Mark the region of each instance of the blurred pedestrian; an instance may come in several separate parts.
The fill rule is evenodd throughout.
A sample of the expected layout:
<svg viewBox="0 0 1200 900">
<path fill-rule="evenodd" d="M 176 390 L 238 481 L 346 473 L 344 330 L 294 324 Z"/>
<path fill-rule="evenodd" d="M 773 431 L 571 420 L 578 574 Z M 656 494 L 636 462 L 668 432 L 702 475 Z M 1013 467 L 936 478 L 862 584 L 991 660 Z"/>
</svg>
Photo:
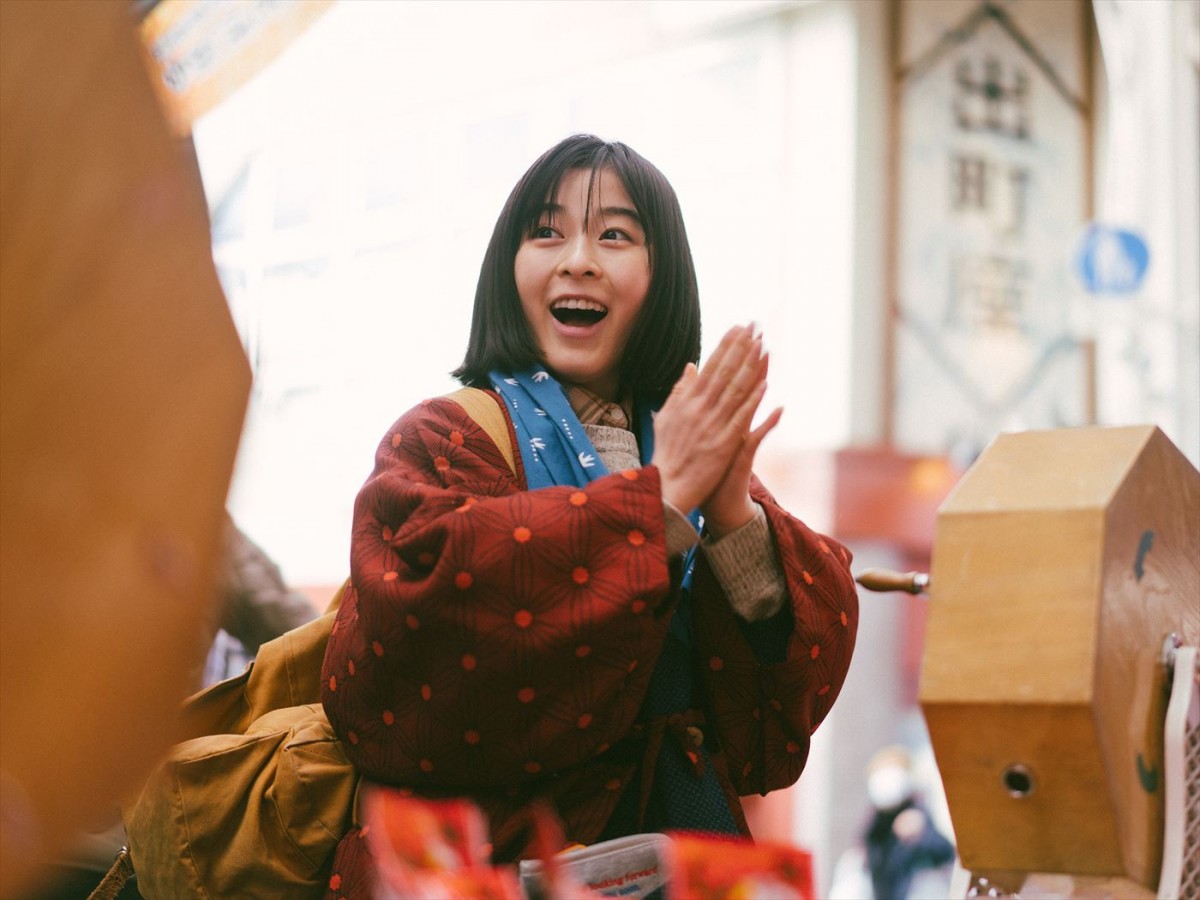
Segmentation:
<svg viewBox="0 0 1200 900">
<path fill-rule="evenodd" d="M 915 786 L 911 758 L 907 750 L 899 746 L 888 746 L 877 752 L 867 766 L 867 792 L 874 810 L 864 835 L 867 863 L 876 900 L 916 900 L 912 890 L 915 877 L 920 873 L 943 867 L 955 858 L 955 847 L 936 827 Z"/>
</svg>

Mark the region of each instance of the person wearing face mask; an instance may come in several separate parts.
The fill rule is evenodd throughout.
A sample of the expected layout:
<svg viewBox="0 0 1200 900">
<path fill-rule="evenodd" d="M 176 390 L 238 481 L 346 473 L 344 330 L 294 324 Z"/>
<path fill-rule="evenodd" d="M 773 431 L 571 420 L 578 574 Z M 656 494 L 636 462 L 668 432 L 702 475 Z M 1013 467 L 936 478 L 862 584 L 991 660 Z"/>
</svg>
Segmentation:
<svg viewBox="0 0 1200 900">
<path fill-rule="evenodd" d="M 955 856 L 954 846 L 936 827 L 917 795 L 909 753 L 902 747 L 890 746 L 882 749 L 873 756 L 867 768 L 867 792 L 874 811 L 864 833 L 867 866 L 876 900 L 907 900 L 912 894 L 914 880 L 920 872 L 937 868 L 951 862 Z"/>
<path fill-rule="evenodd" d="M 352 762 L 367 781 L 402 787 L 422 797 L 470 797 L 486 814 L 497 863 L 525 856 L 530 806 L 546 804 L 561 818 L 567 843 L 585 844 L 668 827 L 747 836 L 739 796 L 792 785 L 805 765 L 810 737 L 840 692 L 853 650 L 858 614 L 848 550 L 785 511 L 751 472 L 756 452 L 782 411 L 752 423 L 766 389 L 767 355 L 756 327 L 734 326 L 699 368 L 700 314 L 695 272 L 676 194 L 658 169 L 625 145 L 577 134 L 548 150 L 520 179 L 501 213 L 482 264 L 466 358 L 454 374 L 501 419 L 503 438 L 494 440 L 452 395 L 423 402 L 387 430 L 354 508 L 350 588 L 344 593 L 322 672 L 324 707 Z M 329 896 L 353 896 L 369 880 L 369 844 L 354 830 L 338 845 Z"/>
</svg>

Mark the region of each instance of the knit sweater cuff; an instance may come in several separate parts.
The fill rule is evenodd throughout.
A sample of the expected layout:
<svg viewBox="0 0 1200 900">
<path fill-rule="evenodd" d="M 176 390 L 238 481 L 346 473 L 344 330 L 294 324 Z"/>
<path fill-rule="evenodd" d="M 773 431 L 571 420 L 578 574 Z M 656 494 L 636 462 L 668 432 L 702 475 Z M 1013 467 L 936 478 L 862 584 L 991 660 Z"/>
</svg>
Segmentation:
<svg viewBox="0 0 1200 900">
<path fill-rule="evenodd" d="M 746 525 L 715 540 L 707 536 L 702 543 L 704 552 L 734 611 L 746 621 L 753 622 L 769 618 L 780 611 L 787 597 L 787 584 L 771 535 L 766 516 L 761 506 L 755 503 L 756 515 Z"/>
<path fill-rule="evenodd" d="M 668 560 L 686 552 L 696 544 L 699 537 L 693 525 L 685 515 L 665 499 L 663 503 L 665 526 L 665 541 Z"/>
</svg>

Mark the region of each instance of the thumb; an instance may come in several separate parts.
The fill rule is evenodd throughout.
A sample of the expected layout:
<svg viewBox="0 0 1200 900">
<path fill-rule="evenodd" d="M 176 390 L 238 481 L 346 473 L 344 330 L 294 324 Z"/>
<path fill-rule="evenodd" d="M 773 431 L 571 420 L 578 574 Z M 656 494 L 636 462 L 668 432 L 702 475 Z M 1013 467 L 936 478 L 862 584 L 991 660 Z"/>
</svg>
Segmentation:
<svg viewBox="0 0 1200 900">
<path fill-rule="evenodd" d="M 768 433 L 774 429 L 780 420 L 783 412 L 783 407 L 776 407 L 759 426 L 751 431 L 747 437 L 746 444 L 752 452 L 756 450 Z"/>
<path fill-rule="evenodd" d="M 688 383 L 694 380 L 697 375 L 697 368 L 694 363 L 688 362 L 685 366 L 683 371 L 679 379 L 675 383 L 671 390 L 671 395 L 676 395 L 680 393 Z"/>
</svg>

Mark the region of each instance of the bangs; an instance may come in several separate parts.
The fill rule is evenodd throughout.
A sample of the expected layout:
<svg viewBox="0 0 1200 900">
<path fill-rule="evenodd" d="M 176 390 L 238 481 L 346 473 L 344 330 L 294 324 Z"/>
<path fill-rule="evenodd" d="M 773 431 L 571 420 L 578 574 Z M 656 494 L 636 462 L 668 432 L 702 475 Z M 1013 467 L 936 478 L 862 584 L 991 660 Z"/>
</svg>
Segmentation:
<svg viewBox="0 0 1200 900">
<path fill-rule="evenodd" d="M 572 155 L 564 155 L 542 169 L 528 184 L 515 211 L 515 219 L 521 241 L 532 237 L 537 228 L 545 222 L 548 215 L 550 225 L 554 223 L 557 210 L 562 206 L 555 202 L 563 180 L 570 172 L 587 171 L 589 175 L 583 225 L 588 228 L 593 208 L 593 199 L 599 180 L 606 172 L 617 178 L 631 201 L 646 237 L 647 247 L 653 244 L 651 223 L 646 221 L 643 198 L 639 197 L 627 167 L 610 144 L 600 144 L 592 148 L 580 148 L 587 151 Z"/>
</svg>

